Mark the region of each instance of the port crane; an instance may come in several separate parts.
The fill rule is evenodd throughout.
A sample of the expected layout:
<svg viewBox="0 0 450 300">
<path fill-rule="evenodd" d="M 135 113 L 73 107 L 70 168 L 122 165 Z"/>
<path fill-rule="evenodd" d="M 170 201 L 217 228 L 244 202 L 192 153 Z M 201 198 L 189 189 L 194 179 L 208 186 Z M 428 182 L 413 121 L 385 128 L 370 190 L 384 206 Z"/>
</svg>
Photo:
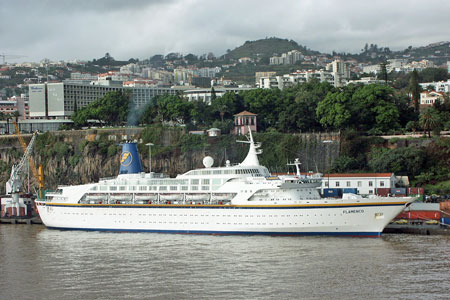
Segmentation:
<svg viewBox="0 0 450 300">
<path fill-rule="evenodd" d="M 30 157 L 33 147 L 35 141 L 37 136 L 37 132 L 35 132 L 32 137 L 30 142 L 26 148 L 23 156 L 19 163 L 12 166 L 10 177 L 6 184 L 6 194 L 11 195 L 11 200 L 12 207 L 16 207 L 16 213 L 19 217 L 20 213 L 20 205 L 19 196 L 22 191 L 23 185 L 23 179 L 26 171 L 25 169 L 26 161 L 30 159 Z"/>
<path fill-rule="evenodd" d="M 20 132 L 17 122 L 13 121 L 15 127 L 16 133 L 21 145 L 24 150 L 24 154 L 19 163 L 12 166 L 10 177 L 6 184 L 6 194 L 10 195 L 10 198 L 5 198 L 5 214 L 10 207 L 10 216 L 21 216 L 21 209 L 25 208 L 25 214 L 28 208 L 25 204 L 29 198 L 24 198 L 20 196 L 24 191 L 23 186 L 25 175 L 31 169 L 34 176 L 39 184 L 39 190 L 38 197 L 42 199 L 42 194 L 44 186 L 43 181 L 44 183 L 42 165 L 39 166 L 39 174 L 36 168 L 31 155 L 38 133 L 36 130 L 33 134 L 31 139 L 27 146 Z M 26 167 L 28 162 L 28 170 Z"/>
<path fill-rule="evenodd" d="M 15 55 L 2 53 L 1 55 L 0 53 L 0 58 L 1 56 L 3 60 L 3 64 L 6 64 L 6 58 L 18 58 L 27 57 L 23 55 Z"/>
<path fill-rule="evenodd" d="M 44 188 L 44 183 L 42 165 L 39 166 L 39 173 L 36 169 L 36 167 L 34 161 L 30 155 L 28 159 L 29 161 L 29 165 L 32 172 L 39 185 L 39 195 L 38 195 L 41 199 L 42 195 L 42 192 Z M 18 138 L 24 152 L 26 152 L 27 146 L 20 132 L 19 126 L 18 126 L 17 122 L 13 120 L 13 123 L 15 128 L 15 132 Z M 36 131 L 34 135 L 38 133 Z"/>
</svg>

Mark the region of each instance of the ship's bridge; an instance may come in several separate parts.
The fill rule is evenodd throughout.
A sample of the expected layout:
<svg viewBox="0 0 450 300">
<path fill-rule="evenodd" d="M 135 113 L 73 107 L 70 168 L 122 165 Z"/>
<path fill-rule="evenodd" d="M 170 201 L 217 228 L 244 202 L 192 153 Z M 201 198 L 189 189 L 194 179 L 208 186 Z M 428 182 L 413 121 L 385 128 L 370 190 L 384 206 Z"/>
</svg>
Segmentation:
<svg viewBox="0 0 450 300">
<path fill-rule="evenodd" d="M 239 175 L 243 175 L 243 177 L 265 177 L 270 176 L 270 174 L 266 167 L 260 166 L 249 167 L 235 166 L 236 167 L 231 167 L 209 168 L 192 170 L 185 173 L 177 176 L 177 178 L 207 176 L 207 177 L 214 176 L 214 177 L 219 176 Z"/>
</svg>

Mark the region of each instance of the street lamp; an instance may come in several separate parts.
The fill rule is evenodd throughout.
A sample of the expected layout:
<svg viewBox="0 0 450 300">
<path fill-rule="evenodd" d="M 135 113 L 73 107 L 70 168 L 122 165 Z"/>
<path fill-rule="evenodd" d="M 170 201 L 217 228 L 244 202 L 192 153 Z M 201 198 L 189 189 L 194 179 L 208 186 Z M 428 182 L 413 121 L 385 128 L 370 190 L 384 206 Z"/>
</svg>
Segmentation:
<svg viewBox="0 0 450 300">
<path fill-rule="evenodd" d="M 155 146 L 154 145 L 153 143 L 147 143 L 146 146 L 149 146 L 149 173 L 151 173 L 151 167 L 152 169 L 151 160 L 151 146 Z"/>
</svg>

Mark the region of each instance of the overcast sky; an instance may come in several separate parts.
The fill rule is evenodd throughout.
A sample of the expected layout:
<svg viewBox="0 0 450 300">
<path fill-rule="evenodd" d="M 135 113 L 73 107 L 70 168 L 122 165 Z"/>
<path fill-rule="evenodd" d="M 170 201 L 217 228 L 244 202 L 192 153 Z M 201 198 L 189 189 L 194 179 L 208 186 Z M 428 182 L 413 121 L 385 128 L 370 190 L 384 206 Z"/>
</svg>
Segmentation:
<svg viewBox="0 0 450 300">
<path fill-rule="evenodd" d="M 130 58 L 146 59 L 156 54 L 165 54 L 173 52 L 201 54 L 209 52 L 219 55 L 242 44 L 247 40 L 255 40 L 267 37 L 276 37 L 292 39 L 308 48 L 324 52 L 341 51 L 356 53 L 367 43 L 375 43 L 383 47 L 387 46 L 394 50 L 404 49 L 410 45 L 419 46 L 435 42 L 450 40 L 450 0 L 288 0 L 284 1 L 244 0 L 93 0 L 2 0 L 0 7 L 0 53 L 27 56 L 20 59 L 7 58 L 7 62 L 24 61 L 39 61 L 44 58 L 54 60 L 91 59 L 103 57 L 107 51 L 117 60 L 126 60 Z"/>
</svg>

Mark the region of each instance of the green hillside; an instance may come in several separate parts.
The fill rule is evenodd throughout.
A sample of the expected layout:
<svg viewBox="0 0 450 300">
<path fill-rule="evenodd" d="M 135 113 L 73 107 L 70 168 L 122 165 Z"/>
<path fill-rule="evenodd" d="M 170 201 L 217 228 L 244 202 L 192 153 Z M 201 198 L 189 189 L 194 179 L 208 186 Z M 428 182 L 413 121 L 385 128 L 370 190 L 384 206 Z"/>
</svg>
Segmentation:
<svg viewBox="0 0 450 300">
<path fill-rule="evenodd" d="M 298 50 L 307 55 L 316 53 L 318 54 L 320 52 L 312 51 L 292 40 L 276 38 L 275 36 L 271 38 L 262 39 L 254 41 L 246 41 L 243 45 L 236 48 L 228 52 L 224 56 L 225 58 L 230 59 L 238 59 L 242 57 L 261 58 L 273 57 L 274 53 L 280 54 L 293 50 Z"/>
</svg>

